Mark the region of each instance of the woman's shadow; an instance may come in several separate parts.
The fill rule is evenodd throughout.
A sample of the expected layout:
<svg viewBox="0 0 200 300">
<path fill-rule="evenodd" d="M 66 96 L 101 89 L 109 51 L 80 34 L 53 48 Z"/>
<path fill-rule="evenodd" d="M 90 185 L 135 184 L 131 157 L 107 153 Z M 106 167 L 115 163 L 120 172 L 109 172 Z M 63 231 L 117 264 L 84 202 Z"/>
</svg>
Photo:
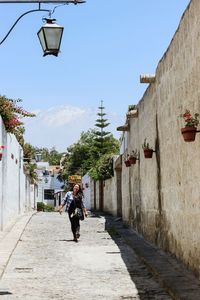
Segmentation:
<svg viewBox="0 0 200 300">
<path fill-rule="evenodd" d="M 74 242 L 74 240 L 72 239 L 60 239 L 57 241 L 66 242 Z"/>
</svg>

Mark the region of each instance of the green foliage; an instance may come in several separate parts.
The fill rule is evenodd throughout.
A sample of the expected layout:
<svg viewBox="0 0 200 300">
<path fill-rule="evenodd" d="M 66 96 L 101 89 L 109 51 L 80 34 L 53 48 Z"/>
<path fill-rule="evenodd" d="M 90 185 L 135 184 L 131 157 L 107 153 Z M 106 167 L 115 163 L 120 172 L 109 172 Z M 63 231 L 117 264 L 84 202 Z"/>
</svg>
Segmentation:
<svg viewBox="0 0 200 300">
<path fill-rule="evenodd" d="M 37 202 L 37 211 L 44 211 L 45 208 L 45 204 L 42 202 Z"/>
<path fill-rule="evenodd" d="M 146 142 L 146 138 L 145 137 L 144 142 L 142 145 L 143 150 L 148 149 L 152 149 L 152 147 L 150 147 L 148 142 Z"/>
<path fill-rule="evenodd" d="M 182 117 L 184 119 L 185 123 L 185 127 L 197 127 L 199 123 L 199 113 L 195 113 L 192 117 L 192 112 L 191 114 L 190 110 L 186 109 L 184 114 L 181 114 L 180 117 Z"/>
<path fill-rule="evenodd" d="M 23 150 L 24 158 L 23 157 L 24 165 L 24 169 L 26 174 L 29 175 L 32 184 L 36 183 L 38 179 L 37 174 L 35 170 L 36 170 L 36 164 L 32 162 L 35 158 L 35 151 L 34 147 L 30 144 L 29 143 L 25 143 L 23 146 Z"/>
<path fill-rule="evenodd" d="M 54 206 L 47 204 L 46 204 L 42 202 L 37 202 L 37 211 L 41 211 L 50 212 L 55 211 Z"/>
<path fill-rule="evenodd" d="M 137 105 L 129 105 L 128 108 L 128 112 L 132 110 L 133 110 L 137 109 Z"/>
<path fill-rule="evenodd" d="M 67 148 L 67 153 L 64 160 L 63 160 L 62 164 L 64 168 L 62 172 L 67 177 L 70 175 L 84 175 L 89 170 L 94 159 L 96 159 L 94 144 L 94 132 L 93 130 L 89 130 L 86 132 L 82 132 L 79 141 L 76 143 Z"/>
<path fill-rule="evenodd" d="M 44 206 L 44 211 L 47 212 L 51 212 L 55 210 L 54 207 L 54 206 L 47 204 Z"/>
<path fill-rule="evenodd" d="M 101 101 L 101 105 L 99 108 L 100 112 L 97 114 L 100 118 L 97 119 L 95 125 L 96 127 L 101 129 L 100 131 L 96 130 L 95 133 L 95 143 L 98 150 L 100 154 L 104 154 L 107 153 L 108 146 L 107 144 L 108 140 L 109 142 L 110 132 L 105 131 L 104 128 L 105 128 L 111 123 L 108 123 L 106 118 L 105 117 L 106 113 L 104 113 L 105 106 L 104 108 L 103 104 L 103 101 Z"/>
<path fill-rule="evenodd" d="M 40 155 L 41 153 L 41 161 L 49 162 L 50 165 L 60 165 L 60 161 L 63 155 L 63 153 L 59 153 L 55 148 L 56 147 L 52 147 L 50 150 L 47 148 L 41 148 L 35 147 L 35 154 L 39 153 Z"/>
<path fill-rule="evenodd" d="M 35 158 L 35 149 L 31 144 L 27 143 L 26 142 L 23 146 L 24 160 L 24 161 L 29 162 L 33 159 Z"/>
<path fill-rule="evenodd" d="M 63 168 L 61 172 L 61 177 L 65 176 L 66 179 L 69 175 L 73 175 L 77 174 L 82 176 L 88 172 L 92 179 L 96 180 L 103 179 L 107 179 L 113 176 L 113 165 L 112 160 L 112 156 L 119 153 L 119 141 L 114 138 L 112 134 L 103 130 L 104 128 L 108 126 L 107 120 L 103 117 L 106 115 L 103 111 L 104 107 L 102 105 L 98 108 L 102 111 L 98 114 L 101 118 L 97 119 L 97 123 L 95 125 L 99 128 L 101 128 L 101 131 L 91 129 L 86 132 L 82 132 L 80 138 L 77 143 L 74 144 L 67 148 L 67 152 L 62 162 Z"/>
<path fill-rule="evenodd" d="M 111 134 L 107 141 L 107 145 L 108 147 L 105 154 L 97 148 L 95 138 L 94 140 L 95 134 L 94 130 L 90 130 L 85 133 L 83 132 L 79 141 L 68 148 L 68 152 L 64 161 L 63 162 L 64 167 L 60 176 L 65 175 L 66 179 L 69 175 L 76 174 L 82 176 L 88 172 L 94 180 L 98 180 L 99 178 L 106 179 L 111 177 L 113 172 L 111 165 L 111 158 L 113 155 L 118 153 L 119 149 L 119 143 Z"/>
<path fill-rule="evenodd" d="M 28 176 L 29 174 L 29 176 L 31 179 L 31 184 L 37 183 L 36 182 L 38 178 L 36 171 L 35 173 L 36 165 L 36 164 L 29 163 L 25 163 L 24 166 L 25 171 Z"/>
<path fill-rule="evenodd" d="M 102 156 L 93 167 L 89 170 L 89 174 L 91 178 L 96 181 L 99 180 L 105 180 L 110 178 L 114 175 L 113 172 L 113 159 L 111 154 L 106 154 Z"/>
</svg>

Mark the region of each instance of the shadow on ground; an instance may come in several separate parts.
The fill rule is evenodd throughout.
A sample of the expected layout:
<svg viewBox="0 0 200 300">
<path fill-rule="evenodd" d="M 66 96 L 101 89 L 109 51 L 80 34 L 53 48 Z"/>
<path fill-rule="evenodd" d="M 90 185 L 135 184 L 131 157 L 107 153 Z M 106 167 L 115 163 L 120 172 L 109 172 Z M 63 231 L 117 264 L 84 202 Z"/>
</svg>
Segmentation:
<svg viewBox="0 0 200 300">
<path fill-rule="evenodd" d="M 0 291 L 0 296 L 3 295 L 12 295 L 12 293 L 8 291 Z"/>
<path fill-rule="evenodd" d="M 166 291 L 160 286 L 158 281 L 154 278 L 152 274 L 143 263 L 140 259 L 135 253 L 131 247 L 127 247 L 126 241 L 123 238 L 117 231 L 117 227 L 118 228 L 126 227 L 122 224 L 121 218 L 112 218 L 114 216 L 97 213 L 95 217 L 101 217 L 101 216 L 105 217 L 105 229 L 109 234 L 119 248 L 119 252 L 112 252 L 106 253 L 110 255 L 115 255 L 120 253 L 123 260 L 125 264 L 130 276 L 136 287 L 138 291 L 138 294 L 141 300 L 145 300 L 156 299 L 161 300 L 168 299 L 172 299 Z M 136 299 L 134 298 L 128 298 L 131 299 Z"/>
</svg>

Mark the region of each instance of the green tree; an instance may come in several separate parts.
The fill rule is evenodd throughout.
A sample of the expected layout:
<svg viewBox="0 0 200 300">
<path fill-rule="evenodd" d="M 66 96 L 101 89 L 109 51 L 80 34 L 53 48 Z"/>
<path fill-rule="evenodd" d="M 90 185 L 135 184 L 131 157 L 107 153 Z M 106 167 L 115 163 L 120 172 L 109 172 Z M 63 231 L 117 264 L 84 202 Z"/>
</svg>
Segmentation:
<svg viewBox="0 0 200 300">
<path fill-rule="evenodd" d="M 94 159 L 96 149 L 94 146 L 94 139 L 95 135 L 94 130 L 89 130 L 86 132 L 82 132 L 80 138 L 77 143 L 74 143 L 74 144 L 67 148 L 67 152 L 65 158 L 62 163 L 64 167 L 63 173 L 64 171 L 68 175 L 84 175 L 91 167 L 91 165 Z"/>
<path fill-rule="evenodd" d="M 29 162 L 33 159 L 35 158 L 35 149 L 31 144 L 27 143 L 26 142 L 23 146 L 24 161 Z"/>
<path fill-rule="evenodd" d="M 105 154 L 96 162 L 95 166 L 94 166 L 89 170 L 89 174 L 92 179 L 96 181 L 99 180 L 105 180 L 110 178 L 114 175 L 113 172 L 113 158 L 111 154 Z"/>
<path fill-rule="evenodd" d="M 95 180 L 100 180 L 107 179 L 113 176 L 113 169 L 112 156 L 119 153 L 119 141 L 115 139 L 111 133 L 107 131 L 105 131 L 105 128 L 109 126 L 110 123 L 106 121 L 109 121 L 105 118 L 106 114 L 105 111 L 104 113 L 105 108 L 103 105 L 103 101 L 101 101 L 101 105 L 98 107 L 99 111 L 97 114 L 99 118 L 96 121 L 96 122 L 95 126 L 99 128 L 101 130 L 96 130 L 95 133 L 95 142 L 96 152 L 98 159 L 91 167 L 89 171 L 89 175 Z"/>
<path fill-rule="evenodd" d="M 42 161 L 49 162 L 50 165 L 60 165 L 60 161 L 62 157 L 63 153 L 59 153 L 56 149 L 57 148 L 53 147 L 50 149 L 43 147 L 45 148 L 40 148 L 36 147 L 35 150 L 35 152 L 36 156 L 40 155 L 40 160 Z"/>
<path fill-rule="evenodd" d="M 63 154 L 64 153 L 59 153 L 56 149 L 55 147 L 52 147 L 49 152 L 49 164 L 52 165 L 60 165 L 60 161 Z"/>
<path fill-rule="evenodd" d="M 96 147 L 98 150 L 99 157 L 103 154 L 107 153 L 109 140 L 110 138 L 110 132 L 105 131 L 105 129 L 110 123 L 106 122 L 109 121 L 105 118 L 106 114 L 104 111 L 105 107 L 103 105 L 103 101 L 101 101 L 101 105 L 98 107 L 99 111 L 97 114 L 98 118 L 95 125 L 99 130 L 96 130 L 95 133 L 95 143 Z"/>
<path fill-rule="evenodd" d="M 29 163 L 25 163 L 24 168 L 26 173 L 30 176 L 31 182 L 33 184 L 37 182 L 38 177 L 36 171 L 35 173 L 36 168 L 36 164 Z"/>
<path fill-rule="evenodd" d="M 83 175 L 88 172 L 94 180 L 110 178 L 113 175 L 112 156 L 119 153 L 119 141 L 114 138 L 110 132 L 105 131 L 105 129 L 109 124 L 106 120 L 104 111 L 103 102 L 101 102 L 100 111 L 97 115 L 98 115 L 95 126 L 101 130 L 91 129 L 86 132 L 82 132 L 80 138 L 77 143 L 76 143 L 67 148 L 67 152 L 64 160 L 62 164 L 63 168 L 62 172 L 65 176 L 72 175 Z"/>
</svg>

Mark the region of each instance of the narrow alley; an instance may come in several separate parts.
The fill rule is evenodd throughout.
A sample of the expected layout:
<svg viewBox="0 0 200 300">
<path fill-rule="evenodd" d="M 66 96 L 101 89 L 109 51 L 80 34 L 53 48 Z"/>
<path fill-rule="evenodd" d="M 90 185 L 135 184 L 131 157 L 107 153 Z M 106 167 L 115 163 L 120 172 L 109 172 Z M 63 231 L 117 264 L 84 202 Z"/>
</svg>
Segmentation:
<svg viewBox="0 0 200 300">
<path fill-rule="evenodd" d="M 91 216 L 81 223 L 81 235 L 79 243 L 73 243 L 70 229 L 70 225 L 66 214 L 50 213 L 39 212 L 33 215 L 30 221 L 26 227 L 7 265 L 0 282 L 0 294 L 3 295 L 2 299 L 75 299 L 88 299 L 93 300 L 102 299 L 116 300 L 125 299 L 139 299 L 144 300 L 148 299 L 167 300 L 172 299 L 158 284 L 134 252 L 131 247 L 126 244 L 121 236 L 111 227 L 106 230 L 106 217 L 100 216 Z"/>
<path fill-rule="evenodd" d="M 0 96 L 0 300 L 145 300 L 200 300 L 200 167 L 200 25 L 200 0 L 164 1 L 131 1 L 47 0 L 0 0 L 3 5 L 0 11 L 2 36 L 1 45 L 1 66 L 2 72 Z M 40 16 L 42 25 L 36 34 L 37 21 L 32 14 Z M 34 41 L 35 32 L 43 53 L 38 54 L 38 45 Z M 21 28 L 17 29 L 22 18 L 24 23 Z"/>
</svg>

